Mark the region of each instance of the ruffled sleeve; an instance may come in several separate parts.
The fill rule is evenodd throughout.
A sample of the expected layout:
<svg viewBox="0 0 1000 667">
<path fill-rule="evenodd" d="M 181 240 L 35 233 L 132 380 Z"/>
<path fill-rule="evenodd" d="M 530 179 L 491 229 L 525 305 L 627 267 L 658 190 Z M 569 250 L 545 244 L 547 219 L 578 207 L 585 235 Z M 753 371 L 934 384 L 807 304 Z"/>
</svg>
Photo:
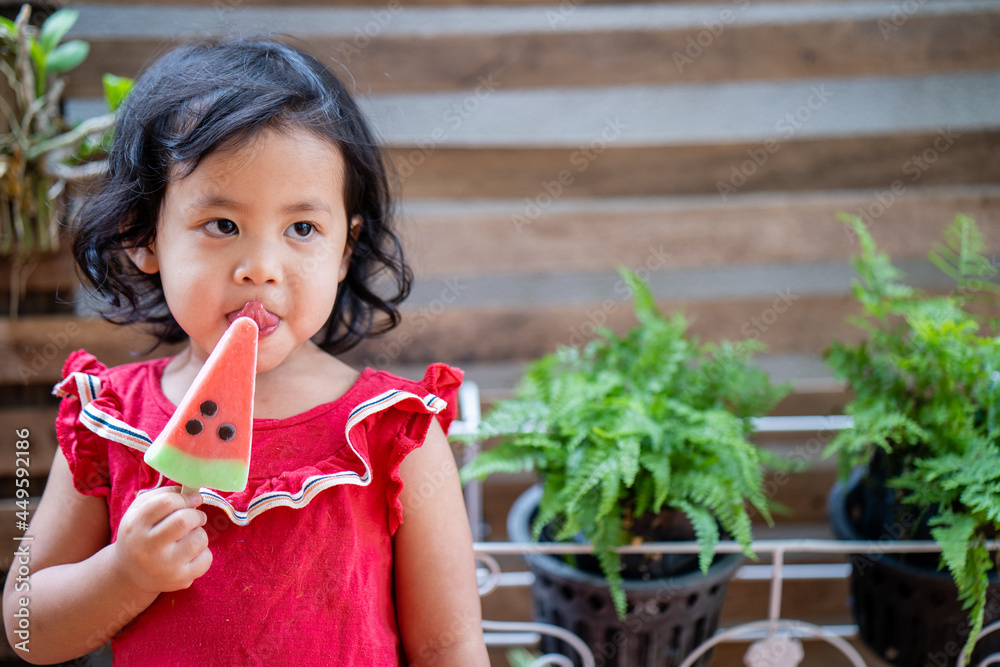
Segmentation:
<svg viewBox="0 0 1000 667">
<path fill-rule="evenodd" d="M 430 426 L 431 420 L 436 417 L 446 433 L 456 417 L 458 408 L 458 390 L 462 383 L 463 373 L 460 369 L 443 364 L 432 364 L 428 368 L 424 377 L 418 384 L 423 392 L 436 397 L 446 404 L 435 413 L 416 408 L 416 401 L 402 403 L 398 404 L 400 410 L 406 410 L 401 416 L 397 437 L 393 441 L 393 445 L 389 453 L 388 462 L 389 482 L 387 488 L 387 497 L 389 509 L 388 521 L 390 534 L 394 534 L 403 520 L 402 506 L 399 497 L 403 487 L 403 482 L 399 475 L 399 466 L 408 454 L 423 444 Z M 435 404 L 434 402 L 425 400 L 425 404 Z"/>
<path fill-rule="evenodd" d="M 63 379 L 55 388 L 53 393 L 62 397 L 56 422 L 56 430 L 58 443 L 69 465 L 76 490 L 85 495 L 107 497 L 110 491 L 108 456 L 108 441 L 100 437 L 81 422 L 81 414 L 85 405 L 91 405 L 106 413 L 120 415 L 120 400 L 103 380 L 108 369 L 92 355 L 83 350 L 78 350 L 70 355 L 63 368 Z"/>
</svg>

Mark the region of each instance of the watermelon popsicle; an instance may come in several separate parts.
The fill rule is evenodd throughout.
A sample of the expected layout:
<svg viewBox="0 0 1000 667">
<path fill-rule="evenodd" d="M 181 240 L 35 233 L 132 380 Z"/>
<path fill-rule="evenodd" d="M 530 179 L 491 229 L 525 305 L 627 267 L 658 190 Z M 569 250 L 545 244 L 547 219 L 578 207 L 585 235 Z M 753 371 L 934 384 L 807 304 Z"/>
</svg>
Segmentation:
<svg viewBox="0 0 1000 667">
<path fill-rule="evenodd" d="M 166 477 L 183 485 L 185 489 L 205 487 L 221 491 L 242 491 L 247 485 L 250 461 L 258 333 L 258 325 L 252 317 L 240 316 L 232 322 L 208 358 L 165 427 L 144 455 L 145 462 Z"/>
</svg>

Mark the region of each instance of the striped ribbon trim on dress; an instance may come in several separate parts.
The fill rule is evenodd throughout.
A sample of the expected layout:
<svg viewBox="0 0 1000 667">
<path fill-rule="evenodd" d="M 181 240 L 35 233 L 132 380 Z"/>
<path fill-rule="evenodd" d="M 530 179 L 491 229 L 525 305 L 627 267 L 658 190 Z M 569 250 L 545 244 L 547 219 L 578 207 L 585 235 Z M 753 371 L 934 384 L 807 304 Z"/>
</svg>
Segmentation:
<svg viewBox="0 0 1000 667">
<path fill-rule="evenodd" d="M 438 413 L 448 405 L 444 400 L 432 394 L 423 397 L 401 390 L 390 390 L 359 405 L 350 413 L 345 430 L 345 436 L 351 450 L 364 466 L 364 475 L 351 471 L 343 471 L 306 478 L 298 492 L 270 492 L 253 499 L 245 511 L 237 509 L 216 491 L 205 487 L 199 489 L 205 503 L 219 508 L 237 525 L 244 526 L 265 511 L 278 507 L 303 508 L 323 490 L 342 484 L 365 486 L 371 483 L 371 472 L 367 460 L 358 453 L 351 439 L 350 431 L 369 416 L 385 410 L 404 400 L 416 399 L 432 414 Z M 61 397 L 75 395 L 71 388 L 74 384 L 82 407 L 79 419 L 84 426 L 99 436 L 143 452 L 153 443 L 146 433 L 90 405 L 100 392 L 101 382 L 98 377 L 80 372 L 74 372 L 54 388 L 53 393 Z"/>
<path fill-rule="evenodd" d="M 308 477 L 297 492 L 270 492 L 253 499 L 245 511 L 238 510 L 217 492 L 202 488 L 201 492 L 205 503 L 219 508 L 237 525 L 244 526 L 265 511 L 278 507 L 287 507 L 298 509 L 306 506 L 320 492 L 337 485 L 346 484 L 365 486 L 371 483 L 371 473 L 367 460 L 358 453 L 351 439 L 350 431 L 369 416 L 385 410 L 404 400 L 415 399 L 423 404 L 429 413 L 436 414 L 447 406 L 444 400 L 432 394 L 423 397 L 401 390 L 390 390 L 359 405 L 350 413 L 345 430 L 345 436 L 351 450 L 364 465 L 364 475 L 349 471 Z"/>
<path fill-rule="evenodd" d="M 80 372 L 74 372 L 54 387 L 53 394 L 61 397 L 77 395 L 81 403 L 80 422 L 90 430 L 102 438 L 145 452 L 153 442 L 143 430 L 135 428 L 90 404 L 99 394 L 101 387 L 101 380 L 96 376 Z M 75 384 L 75 395 L 71 388 Z"/>
</svg>

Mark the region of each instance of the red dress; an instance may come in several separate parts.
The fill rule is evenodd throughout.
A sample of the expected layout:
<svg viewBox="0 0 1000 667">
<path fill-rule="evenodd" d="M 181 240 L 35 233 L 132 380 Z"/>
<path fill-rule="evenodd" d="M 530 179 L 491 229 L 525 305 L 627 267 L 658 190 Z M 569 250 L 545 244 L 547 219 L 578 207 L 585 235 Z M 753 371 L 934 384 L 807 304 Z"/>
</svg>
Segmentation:
<svg viewBox="0 0 1000 667">
<path fill-rule="evenodd" d="M 446 430 L 455 414 L 455 396 L 463 374 L 440 363 L 429 367 L 423 381 L 415 382 L 368 368 L 341 398 L 286 419 L 255 419 L 249 485 L 242 493 L 203 492 L 213 564 L 189 589 L 162 594 L 112 640 L 115 667 L 300 665 L 383 666 L 405 664 L 394 608 L 392 538 L 401 521 L 399 464 L 408 453 L 421 445 L 435 414 Z M 55 390 L 63 397 L 57 422 L 58 439 L 80 493 L 107 498 L 113 542 L 120 522 L 138 491 L 169 483 L 141 460 L 146 445 L 162 430 L 175 408 L 161 391 L 160 379 L 168 358 L 107 368 L 88 353 L 78 350 L 67 359 L 62 382 Z"/>
</svg>

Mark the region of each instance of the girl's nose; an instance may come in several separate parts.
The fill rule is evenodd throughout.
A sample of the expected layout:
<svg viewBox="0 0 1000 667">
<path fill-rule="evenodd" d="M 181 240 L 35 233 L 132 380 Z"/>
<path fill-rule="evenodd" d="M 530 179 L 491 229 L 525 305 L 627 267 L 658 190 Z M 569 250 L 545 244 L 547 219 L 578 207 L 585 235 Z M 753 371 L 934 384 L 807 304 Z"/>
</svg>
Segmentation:
<svg viewBox="0 0 1000 667">
<path fill-rule="evenodd" d="M 247 249 L 240 259 L 234 277 L 237 283 L 247 283 L 256 285 L 273 284 L 280 284 L 283 279 L 283 269 L 278 248 L 262 243 Z"/>
</svg>

